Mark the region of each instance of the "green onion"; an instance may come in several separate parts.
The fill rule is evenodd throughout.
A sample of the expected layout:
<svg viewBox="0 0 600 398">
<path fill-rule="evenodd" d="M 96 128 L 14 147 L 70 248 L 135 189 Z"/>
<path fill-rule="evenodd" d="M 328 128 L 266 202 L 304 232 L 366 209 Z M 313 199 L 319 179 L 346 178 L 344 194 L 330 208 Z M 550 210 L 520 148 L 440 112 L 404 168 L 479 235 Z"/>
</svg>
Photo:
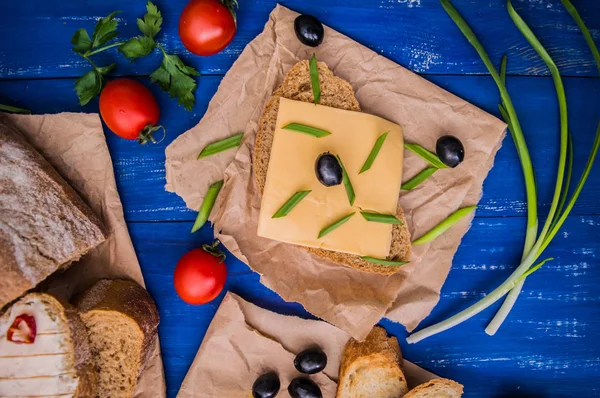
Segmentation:
<svg viewBox="0 0 600 398">
<path fill-rule="evenodd" d="M 198 159 L 204 158 L 239 146 L 241 143 L 244 133 L 242 132 L 227 138 L 207 145 L 199 154 L 197 158 Z"/>
<path fill-rule="evenodd" d="M 507 57 L 508 56 L 504 55 L 501 60 L 500 73 L 500 78 L 503 84 L 506 84 L 507 63 Z"/>
<path fill-rule="evenodd" d="M 376 141 L 367 159 L 364 164 L 359 173 L 360 174 L 370 169 L 375 159 L 381 150 L 382 146 L 386 139 L 389 132 L 389 130 L 380 136 Z"/>
<path fill-rule="evenodd" d="M 194 224 L 190 232 L 193 233 L 200 229 L 207 221 L 210 214 L 215 203 L 217 196 L 223 185 L 224 181 L 220 180 L 212 184 L 209 188 L 201 206 L 198 214 Z"/>
<path fill-rule="evenodd" d="M 332 134 L 325 130 L 320 129 L 315 127 L 305 125 L 297 123 L 291 123 L 281 128 L 284 129 L 289 130 L 306 134 L 311 135 L 315 137 L 321 138 Z"/>
<path fill-rule="evenodd" d="M 413 245 L 423 244 L 434 240 L 457 223 L 457 222 L 476 209 L 476 206 L 469 206 L 458 210 L 452 214 L 447 218 L 422 236 L 414 241 L 413 240 Z"/>
<path fill-rule="evenodd" d="M 354 212 L 347 215 L 328 226 L 322 229 L 319 233 L 318 237 L 319 239 L 328 234 L 339 227 L 345 223 L 357 213 Z"/>
<path fill-rule="evenodd" d="M 343 183 L 345 187 L 349 201 L 350 205 L 353 206 L 355 201 L 355 193 L 348 174 L 339 155 L 337 156 L 336 156 L 339 162 L 343 172 Z"/>
<path fill-rule="evenodd" d="M 592 37 L 588 29 L 581 18 L 578 12 L 569 0 L 561 0 L 563 5 L 575 21 L 580 29 L 593 55 L 598 68 L 600 74 L 600 54 Z"/>
<path fill-rule="evenodd" d="M 280 218 L 285 216 L 296 206 L 310 193 L 313 192 L 310 190 L 301 191 L 297 192 L 288 199 L 284 204 L 271 218 Z"/>
<path fill-rule="evenodd" d="M 380 259 L 368 256 L 362 256 L 361 259 L 370 262 L 382 265 L 391 266 L 401 266 L 409 263 L 410 262 L 404 261 L 397 261 L 382 259 Z"/>
<path fill-rule="evenodd" d="M 443 163 L 436 154 L 433 153 L 418 144 L 404 142 L 405 147 L 422 158 L 428 162 L 433 166 L 440 169 L 449 167 Z"/>
<path fill-rule="evenodd" d="M 12 113 L 25 114 L 30 114 L 33 113 L 29 110 L 21 108 L 11 106 L 7 105 L 0 104 L 0 111 L 8 112 Z"/>
<path fill-rule="evenodd" d="M 310 60 L 309 65 L 309 69 L 310 75 L 313 94 L 315 104 L 318 104 L 320 99 L 321 93 L 320 83 L 319 78 L 319 73 L 317 59 L 314 53 Z"/>
<path fill-rule="evenodd" d="M 420 184 L 432 175 L 438 170 L 436 167 L 427 167 L 412 178 L 404 183 L 401 187 L 402 190 L 411 190 Z"/>
<path fill-rule="evenodd" d="M 389 224 L 402 225 L 404 224 L 393 215 L 389 214 L 383 214 L 364 211 L 360 211 L 361 215 L 369 222 L 375 222 Z"/>
</svg>

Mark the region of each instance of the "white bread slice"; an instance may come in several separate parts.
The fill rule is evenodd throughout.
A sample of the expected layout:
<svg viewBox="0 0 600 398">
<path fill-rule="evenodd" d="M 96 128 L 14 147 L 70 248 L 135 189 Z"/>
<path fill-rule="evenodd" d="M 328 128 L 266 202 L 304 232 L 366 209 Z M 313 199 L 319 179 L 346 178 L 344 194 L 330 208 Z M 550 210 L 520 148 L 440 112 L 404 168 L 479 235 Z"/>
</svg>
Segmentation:
<svg viewBox="0 0 600 398">
<path fill-rule="evenodd" d="M 98 398 L 128 398 L 133 396 L 138 377 L 142 372 L 155 339 L 159 320 L 158 312 L 154 302 L 148 292 L 136 282 L 128 280 L 105 280 L 99 281 L 75 299 L 74 302 L 81 313 L 81 317 L 88 331 L 93 357 L 99 372 Z"/>
<path fill-rule="evenodd" d="M 31 293 L 12 304 L 0 318 L 0 397 L 22 397 L 53 396 L 81 398 L 95 396 L 97 384 L 97 376 L 94 369 L 85 328 L 74 308 L 49 294 Z M 9 340 L 7 334 L 15 319 L 23 315 L 32 317 L 36 330 L 32 344 L 18 343 Z"/>
<path fill-rule="evenodd" d="M 434 379 L 428 382 L 422 384 L 416 387 L 406 394 L 403 398 L 460 398 L 463 393 L 463 386 L 455 381 L 442 378 Z"/>
<path fill-rule="evenodd" d="M 340 374 L 336 398 L 399 398 L 404 396 L 408 390 L 406 380 L 400 366 L 402 359 L 399 344 L 395 337 L 388 337 L 385 329 L 375 326 L 363 343 L 352 339 L 348 342 L 345 348 L 340 369 Z"/>
</svg>

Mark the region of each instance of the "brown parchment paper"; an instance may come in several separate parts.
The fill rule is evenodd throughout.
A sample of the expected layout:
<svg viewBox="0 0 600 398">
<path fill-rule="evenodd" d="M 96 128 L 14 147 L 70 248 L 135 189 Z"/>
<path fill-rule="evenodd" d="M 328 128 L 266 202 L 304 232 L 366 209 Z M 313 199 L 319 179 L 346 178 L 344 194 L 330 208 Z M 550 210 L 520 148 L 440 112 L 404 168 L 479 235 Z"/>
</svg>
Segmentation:
<svg viewBox="0 0 600 398">
<path fill-rule="evenodd" d="M 499 120 L 326 26 L 324 43 L 315 49 L 302 45 L 295 36 L 292 23 L 298 14 L 282 6 L 276 6 L 263 31 L 248 45 L 226 75 L 199 124 L 175 140 L 166 150 L 166 189 L 180 195 L 191 209 L 198 209 L 210 184 L 225 177 L 225 182 L 211 216 L 217 236 L 232 253 L 261 275 L 261 282 L 286 300 L 299 302 L 310 312 L 362 340 L 383 316 L 401 323 L 410 331 L 429 314 L 439 299 L 439 291 L 450 269 L 453 256 L 473 217 L 466 218 L 432 243 L 413 247 L 412 261 L 392 277 L 365 273 L 318 258 L 295 246 L 257 237 L 257 222 L 260 205 L 260 197 L 254 184 L 251 160 L 257 126 L 265 104 L 290 68 L 300 60 L 307 59 L 315 52 L 318 60 L 324 61 L 335 74 L 350 82 L 363 111 L 377 115 L 401 125 L 407 142 L 415 142 L 434 151 L 437 138 L 445 134 L 457 136 L 465 145 L 466 159 L 458 168 L 440 170 L 413 191 L 402 191 L 400 198 L 412 237 L 419 237 L 459 208 L 477 203 L 482 193 L 482 185 L 505 134 L 506 125 Z M 229 136 L 239 131 L 245 131 L 244 141 L 237 152 L 229 151 L 198 161 L 196 155 L 206 144 Z M 405 150 L 404 180 L 408 180 L 428 165 L 423 160 Z"/>
<path fill-rule="evenodd" d="M 84 199 L 103 221 L 109 235 L 106 241 L 88 253 L 66 271 L 52 276 L 42 283 L 43 289 L 62 296 L 68 299 L 101 278 L 127 278 L 132 279 L 144 286 L 143 276 L 125 222 L 122 207 L 116 184 L 110 156 L 99 115 L 78 113 L 63 113 L 52 115 L 16 115 L 0 113 L 0 117 L 12 122 L 35 148 L 41 153 Z M 166 397 L 166 388 L 158 336 L 144 371 L 140 376 L 135 392 L 135 397 Z"/>
<path fill-rule="evenodd" d="M 287 391 L 287 387 L 292 379 L 302 375 L 293 367 L 293 360 L 298 353 L 310 347 L 318 346 L 326 353 L 328 360 L 327 365 L 323 372 L 309 377 L 319 385 L 325 398 L 334 398 L 336 392 L 339 368 L 345 345 L 350 338 L 349 334 L 323 321 L 307 320 L 296 317 L 277 314 L 261 308 L 245 301 L 234 293 L 228 293 L 225 297 L 212 321 L 194 360 L 180 388 L 177 398 L 193 398 L 197 397 L 210 398 L 248 398 L 252 385 L 258 376 L 269 371 L 275 371 L 280 377 L 281 387 L 278 397 L 290 397 Z M 433 374 L 404 359 L 403 368 L 410 388 L 437 377 Z"/>
</svg>

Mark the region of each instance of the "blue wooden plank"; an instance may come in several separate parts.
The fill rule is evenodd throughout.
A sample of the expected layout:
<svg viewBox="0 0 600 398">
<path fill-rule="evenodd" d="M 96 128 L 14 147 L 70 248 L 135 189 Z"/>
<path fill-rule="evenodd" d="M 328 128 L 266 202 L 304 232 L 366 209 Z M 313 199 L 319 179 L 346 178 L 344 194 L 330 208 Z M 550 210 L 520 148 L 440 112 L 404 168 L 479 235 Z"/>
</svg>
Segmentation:
<svg viewBox="0 0 600 398">
<path fill-rule="evenodd" d="M 402 326 L 388 321 L 382 322 L 389 331 L 399 337 L 406 358 L 442 376 L 453 378 L 466 385 L 466 397 L 546 397 L 587 396 L 599 396 L 600 360 L 597 354 L 600 347 L 600 313 L 596 310 L 600 299 L 600 270 L 597 266 L 600 253 L 600 216 L 578 216 L 570 219 L 545 254 L 556 258 L 527 280 L 521 297 L 504 326 L 495 337 L 486 336 L 482 329 L 493 313 L 489 310 L 460 326 L 415 345 L 407 345 L 404 341 L 406 333 Z M 215 302 L 202 306 L 185 305 L 177 296 L 172 285 L 172 274 L 177 261 L 188 250 L 211 241 L 213 232 L 206 226 L 193 236 L 188 233 L 192 223 L 186 222 L 164 223 L 130 223 L 129 227 L 142 267 L 148 288 L 157 302 L 161 318 L 160 332 L 169 396 L 174 397 L 223 295 Z M 518 261 L 524 235 L 524 227 L 519 218 L 478 218 L 465 238 L 453 262 L 453 268 L 441 293 L 441 301 L 424 325 L 440 320 L 469 305 L 499 284 L 510 272 Z M 257 304 L 278 312 L 302 316 L 308 315 L 298 304 L 286 303 L 273 292 L 259 284 L 259 276 L 230 255 L 226 261 L 229 274 L 226 288 Z"/>
<path fill-rule="evenodd" d="M 281 3 L 293 9 L 317 15 L 322 21 L 389 58 L 420 73 L 433 74 L 478 74 L 487 73 L 474 51 L 466 42 L 436 0 L 331 0 L 325 3 L 288 0 Z M 89 69 L 88 63 L 70 50 L 70 38 L 78 28 L 84 27 L 91 30 L 98 19 L 116 10 L 123 10 L 119 16 L 121 37 L 127 38 L 138 34 L 135 19 L 143 14 L 145 1 L 98 0 L 49 2 L 42 0 L 25 0 L 21 1 L 5 1 L 0 4 L 0 37 L 6 38 L 0 47 L 0 78 L 77 77 Z M 597 76 L 598 72 L 587 46 L 575 25 L 558 0 L 541 1 L 515 0 L 515 5 L 555 58 L 564 75 Z M 505 52 L 509 55 L 509 74 L 547 75 L 545 66 L 515 28 L 507 14 L 504 0 L 479 1 L 475 0 L 455 0 L 456 5 L 472 25 L 493 58 L 497 63 Z M 205 74 L 224 74 L 249 41 L 261 31 L 276 0 L 240 1 L 238 33 L 230 46 L 220 54 L 210 57 L 198 57 L 186 52 L 178 37 L 177 28 L 179 16 L 187 0 L 158 0 L 158 4 L 165 18 L 163 30 L 158 39 L 168 50 L 179 54 Z M 114 51 L 107 55 L 99 55 L 97 59 L 100 64 L 119 60 L 116 74 L 121 75 L 147 75 L 160 64 L 159 55 L 130 64 Z M 593 0 L 574 0 L 596 40 L 600 40 L 600 2 Z"/>
<path fill-rule="evenodd" d="M 127 220 L 134 221 L 167 220 L 194 220 L 195 213 L 186 209 L 184 203 L 176 195 L 165 192 L 164 149 L 175 137 L 195 125 L 204 113 L 208 102 L 216 90 L 221 78 L 217 76 L 203 77 L 199 80 L 198 101 L 192 113 L 179 107 L 155 86 L 147 82 L 159 101 L 162 112 L 161 122 L 166 126 L 168 133 L 165 141 L 157 145 L 140 146 L 136 143 L 122 140 L 109 133 L 107 137 L 113 158 L 119 189 L 125 208 Z M 558 142 L 558 115 L 554 89 L 550 78 L 528 77 L 511 77 L 508 82 L 528 140 L 537 172 L 542 209 L 542 214 L 547 211 L 555 179 Z M 526 212 L 521 171 L 511 138 L 507 137 L 496 159 L 496 163 L 484 185 L 484 194 L 477 216 L 523 216 Z M 97 101 L 83 108 L 78 106 L 76 96 L 72 90 L 73 80 L 64 79 L 25 81 L 0 81 L 0 103 L 8 103 L 31 108 L 35 113 L 67 111 L 97 111 Z M 574 136 L 577 158 L 575 163 L 576 177 L 581 172 L 597 125 L 600 112 L 600 79 L 567 78 L 565 82 L 571 117 L 570 126 Z M 427 76 L 435 83 L 492 113 L 497 114 L 497 90 L 491 78 L 482 76 Z M 575 209 L 574 214 L 600 214 L 600 162 L 594 169 Z"/>
</svg>

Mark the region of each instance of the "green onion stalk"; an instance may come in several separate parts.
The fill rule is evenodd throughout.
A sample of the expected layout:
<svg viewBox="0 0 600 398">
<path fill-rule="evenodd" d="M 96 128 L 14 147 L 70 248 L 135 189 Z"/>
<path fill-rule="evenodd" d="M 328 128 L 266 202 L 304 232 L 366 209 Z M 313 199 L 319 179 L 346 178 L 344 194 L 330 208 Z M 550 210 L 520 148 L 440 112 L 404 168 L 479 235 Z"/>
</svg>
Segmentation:
<svg viewBox="0 0 600 398">
<path fill-rule="evenodd" d="M 530 29 L 514 9 L 509 0 L 507 5 L 509 14 L 518 28 L 550 68 L 557 93 L 560 111 L 560 131 L 561 143 L 557 178 L 551 206 L 548 217 L 537 240 L 537 202 L 535 182 L 531 160 L 517 116 L 504 82 L 506 74 L 506 60 L 502 61 L 501 74 L 498 73 L 484 49 L 466 22 L 448 0 L 440 0 L 443 7 L 477 51 L 499 88 L 502 100 L 500 108 L 515 142 L 525 178 L 528 208 L 528 221 L 525 248 L 521 263 L 503 283 L 480 301 L 446 320 L 426 328 L 409 336 L 407 342 L 414 343 L 446 330 L 461 323 L 482 311 L 500 299 L 514 288 L 521 287 L 525 278 L 543 265 L 548 259 L 534 265 L 535 262 L 556 234 L 568 216 L 586 180 L 600 145 L 600 125 L 584 172 L 570 201 L 562 214 L 556 213 L 561 201 L 566 162 L 569 138 L 566 99 L 562 80 L 554 62 Z M 494 332 L 509 311 L 497 318 L 499 322 L 491 324 L 488 332 Z"/>
</svg>

